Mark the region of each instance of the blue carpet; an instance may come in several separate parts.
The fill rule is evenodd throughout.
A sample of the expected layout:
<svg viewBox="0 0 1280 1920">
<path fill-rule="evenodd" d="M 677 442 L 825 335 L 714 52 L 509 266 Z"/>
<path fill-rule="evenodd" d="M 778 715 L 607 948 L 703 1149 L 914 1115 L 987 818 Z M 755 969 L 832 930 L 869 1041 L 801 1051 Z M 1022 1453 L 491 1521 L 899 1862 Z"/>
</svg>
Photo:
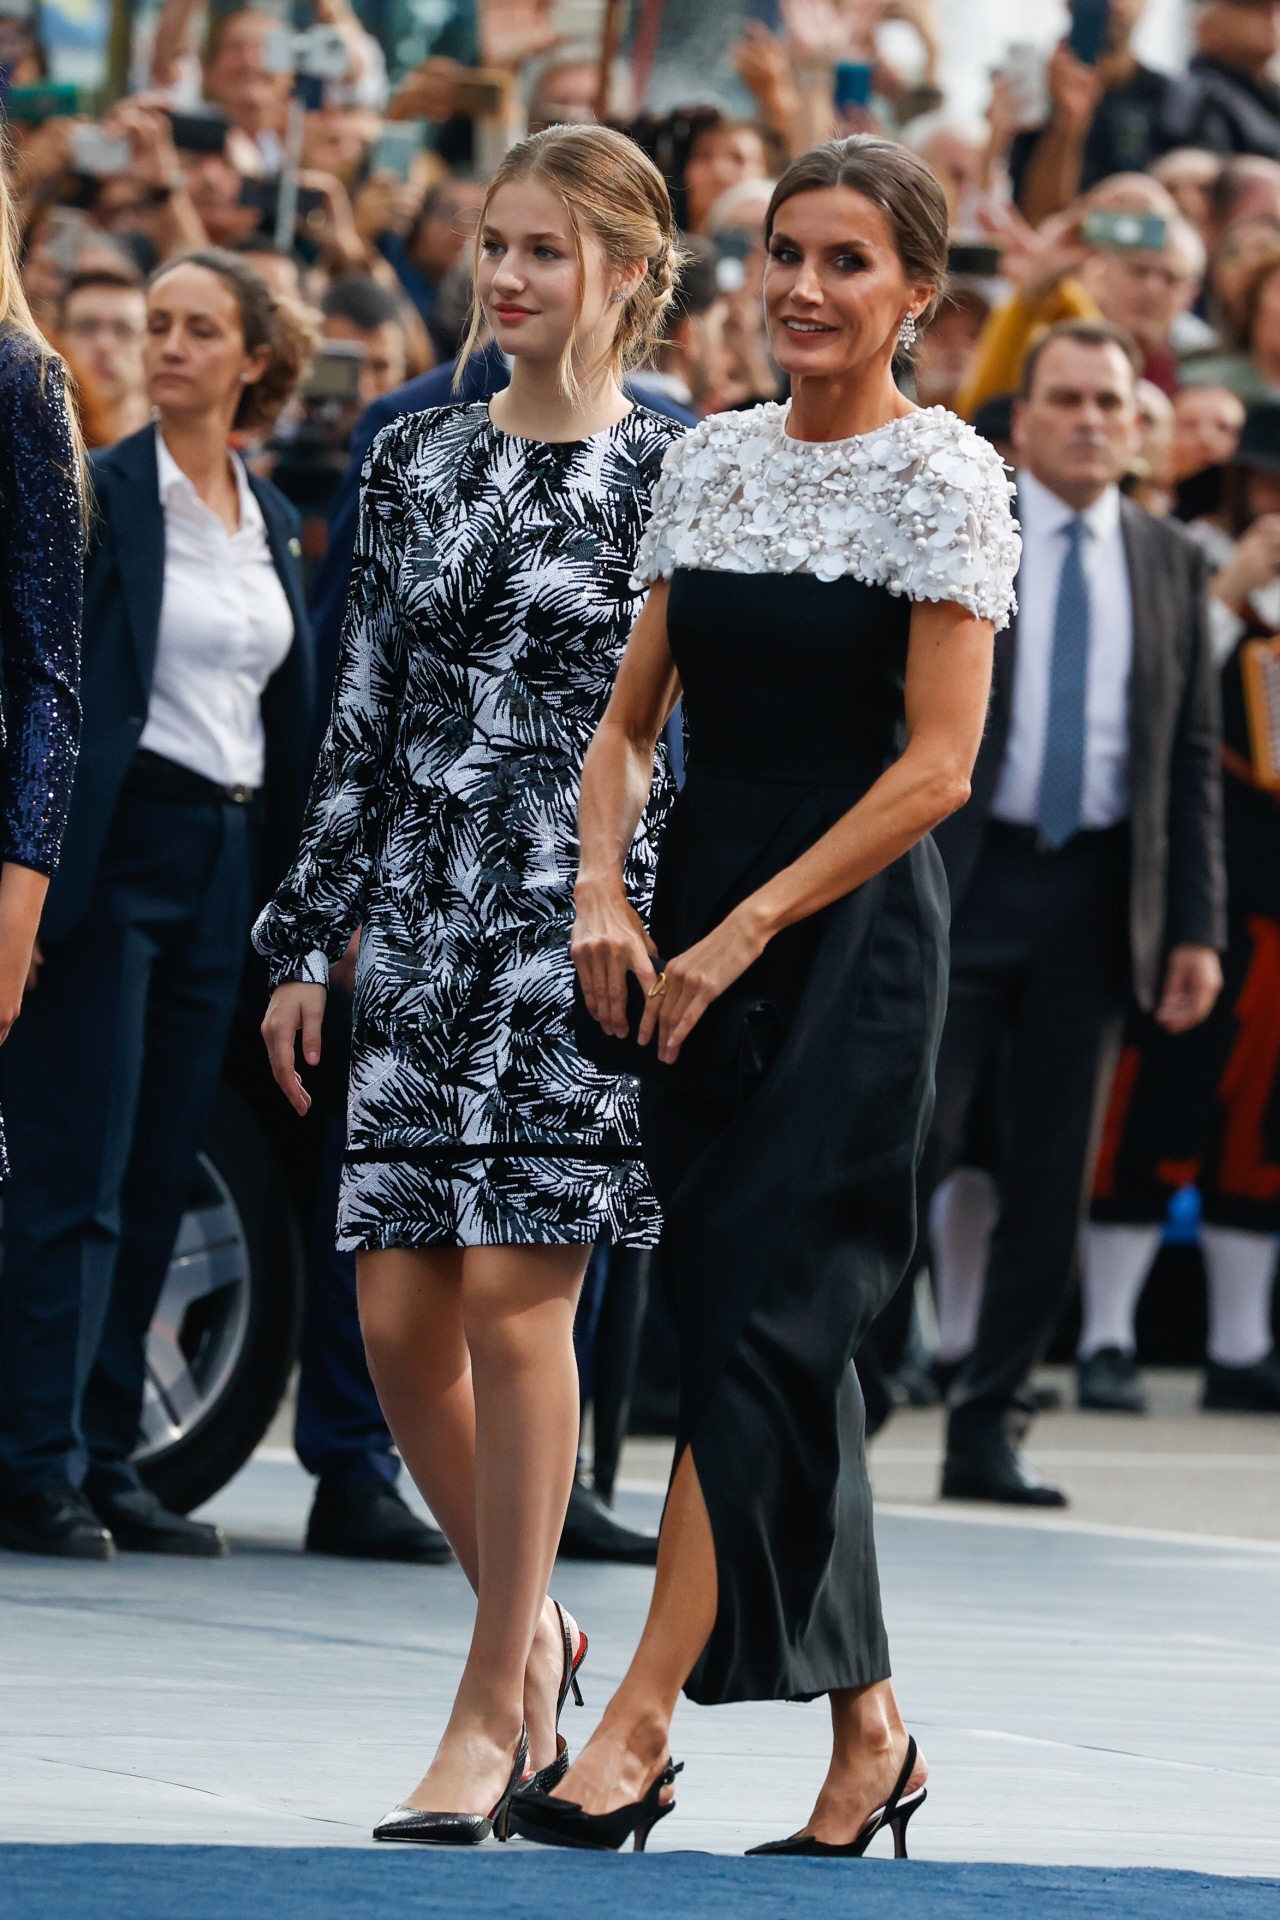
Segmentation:
<svg viewBox="0 0 1280 1920">
<path fill-rule="evenodd" d="M 1181 1920 L 1181 1916 L 1207 1916 L 1214 1920 L 1275 1920 L 1280 1911 L 1280 1880 L 1248 1880 L 1153 1869 L 1124 1870 L 942 1863 L 755 1861 L 717 1855 L 674 1853 L 649 1857 L 485 1852 L 473 1855 L 322 1849 L 123 1845 L 0 1846 L 0 1915 L 3 1920 L 340 1920 L 481 1920 L 579 1920 L 606 1911 L 609 1920 L 787 1920 L 1078 1920 Z"/>
</svg>

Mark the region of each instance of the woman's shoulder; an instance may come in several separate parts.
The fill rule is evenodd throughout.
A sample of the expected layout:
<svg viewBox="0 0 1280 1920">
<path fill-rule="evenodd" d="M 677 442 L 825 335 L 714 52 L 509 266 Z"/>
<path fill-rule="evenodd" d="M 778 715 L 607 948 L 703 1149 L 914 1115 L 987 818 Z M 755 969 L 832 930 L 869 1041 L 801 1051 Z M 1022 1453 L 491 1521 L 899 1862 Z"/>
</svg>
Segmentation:
<svg viewBox="0 0 1280 1920">
<path fill-rule="evenodd" d="M 78 458 L 66 397 L 65 373 L 61 359 L 18 328 L 0 325 L 0 461 L 9 474 L 24 470 L 27 458 L 51 459 L 61 475 L 73 476 Z"/>
<path fill-rule="evenodd" d="M 454 458 L 457 448 L 471 438 L 488 419 L 487 401 L 443 405 L 399 415 L 379 430 L 371 444 L 367 458 L 370 465 L 401 466 L 428 464 L 446 465 Z"/>
<path fill-rule="evenodd" d="M 0 398 L 9 413 L 45 412 L 51 400 L 60 399 L 63 391 L 62 362 L 51 352 L 45 349 L 22 329 L 7 323 L 0 326 Z"/>
<path fill-rule="evenodd" d="M 9 322 L 0 323 L 0 380 L 7 385 L 11 380 L 23 383 L 37 379 L 46 356 L 30 334 Z"/>
<path fill-rule="evenodd" d="M 1022 553 L 1018 525 L 1013 513 L 1014 486 L 999 452 L 970 425 L 940 405 L 905 415 L 863 445 L 868 475 L 885 474 L 884 492 L 896 533 L 884 556 L 893 570 L 887 584 L 915 599 L 955 601 L 1001 628 L 1016 609 L 1013 585 Z"/>
</svg>

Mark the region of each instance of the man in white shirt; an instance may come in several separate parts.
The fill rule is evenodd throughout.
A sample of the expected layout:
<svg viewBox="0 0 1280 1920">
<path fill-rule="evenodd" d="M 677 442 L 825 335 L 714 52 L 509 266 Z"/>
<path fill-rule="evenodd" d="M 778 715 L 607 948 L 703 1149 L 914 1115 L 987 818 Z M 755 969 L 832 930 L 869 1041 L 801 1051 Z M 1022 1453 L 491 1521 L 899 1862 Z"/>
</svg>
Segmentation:
<svg viewBox="0 0 1280 1920">
<path fill-rule="evenodd" d="M 1206 1017 L 1220 987 L 1225 925 L 1215 679 L 1206 630 L 1202 557 L 1174 525 L 1154 520 L 1118 493 L 1136 445 L 1136 348 L 1108 324 L 1071 323 L 1051 331 L 1029 356 L 1013 424 L 1023 542 L 1017 623 L 998 638 L 991 715 L 968 805 L 937 833 L 953 896 L 950 1006 L 938 1065 L 936 1114 L 921 1174 L 922 1222 L 932 1193 L 963 1156 L 968 1121 L 979 1086 L 993 1070 L 1003 1074 L 1005 1107 L 999 1205 L 975 1346 L 952 1386 L 944 1495 L 1043 1505 L 1063 1505 L 1065 1496 L 1027 1471 L 1012 1448 L 1009 1426 L 1028 1374 L 1047 1346 L 1071 1286 L 1100 1070 L 1110 1059 L 1129 991 L 1171 1031 L 1184 1031 Z"/>
</svg>

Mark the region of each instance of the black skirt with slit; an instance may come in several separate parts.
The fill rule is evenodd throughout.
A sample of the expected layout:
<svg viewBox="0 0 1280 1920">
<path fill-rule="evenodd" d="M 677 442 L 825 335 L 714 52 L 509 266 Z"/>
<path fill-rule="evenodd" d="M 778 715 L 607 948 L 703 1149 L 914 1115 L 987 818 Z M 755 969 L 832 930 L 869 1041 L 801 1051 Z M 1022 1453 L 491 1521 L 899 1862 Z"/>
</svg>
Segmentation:
<svg viewBox="0 0 1280 1920">
<path fill-rule="evenodd" d="M 665 1217 L 663 1261 L 678 1320 L 681 1380 L 677 1459 L 691 1446 L 714 1537 L 719 1586 L 716 1626 L 684 1690 L 700 1703 L 811 1696 L 888 1677 L 864 1446 L 864 1409 L 851 1355 L 905 1273 L 915 1234 L 915 1176 L 932 1103 L 933 1068 L 945 1005 L 947 901 L 940 860 L 928 838 L 867 884 L 777 936 L 747 973 L 707 1012 L 672 1068 L 655 1068 L 642 1085 L 641 1124 L 645 1156 Z M 909 602 L 854 580 L 677 569 L 669 598 L 668 633 L 685 692 L 688 776 L 660 849 L 651 931 L 664 959 L 687 950 L 748 895 L 805 851 L 863 795 L 901 748 Z"/>
</svg>

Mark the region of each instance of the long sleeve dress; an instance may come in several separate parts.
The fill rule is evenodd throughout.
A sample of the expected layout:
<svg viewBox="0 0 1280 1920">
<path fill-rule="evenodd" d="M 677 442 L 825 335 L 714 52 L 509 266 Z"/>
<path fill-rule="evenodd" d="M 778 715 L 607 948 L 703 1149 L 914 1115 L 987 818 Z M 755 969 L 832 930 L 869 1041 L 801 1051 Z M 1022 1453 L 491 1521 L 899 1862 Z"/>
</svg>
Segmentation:
<svg viewBox="0 0 1280 1920">
<path fill-rule="evenodd" d="M 69 805 L 80 729 L 79 679 L 83 560 L 82 518 L 76 453 L 67 411 L 61 367 L 16 329 L 0 326 L 0 836 L 0 859 L 50 876 L 56 866 Z M 0 1177 L 8 1172 L 0 1125 Z"/>
<path fill-rule="evenodd" d="M 330 728 L 322 750 L 297 860 L 254 930 L 273 978 L 320 981 L 363 926 L 355 989 L 347 1140 L 337 1237 L 342 1249 L 527 1244 L 656 1244 L 660 1215 L 639 1155 L 636 1083 L 602 1073 L 575 1050 L 570 1031 L 572 976 L 570 957 L 580 769 L 644 595 L 629 580 L 664 453 L 684 429 L 642 408 L 583 442 L 539 443 L 499 432 L 482 402 L 404 417 L 378 435 L 365 466 L 360 526 Z M 670 782 L 661 770 L 627 867 L 632 896 L 646 909 Z"/>
<path fill-rule="evenodd" d="M 928 836 L 873 879 L 783 932 L 702 1018 L 672 1067 L 652 1070 L 642 1084 L 642 1140 L 665 1220 L 664 1255 L 677 1306 L 680 1370 L 677 1458 L 690 1445 L 711 1522 L 719 1578 L 717 1623 L 685 1689 L 698 1702 L 806 1696 L 870 1684 L 889 1674 L 864 1453 L 864 1410 L 851 1354 L 904 1273 L 915 1237 L 915 1176 L 928 1123 L 946 993 L 948 901 L 940 859 Z M 1005 473 L 993 449 L 941 407 L 912 414 L 873 433 L 824 444 L 791 440 L 781 405 L 707 419 L 669 455 L 636 573 L 638 584 L 669 577 L 668 637 L 684 691 L 687 778 L 663 837 L 650 928 L 662 956 L 680 955 L 836 824 L 905 745 L 904 680 L 912 601 L 953 601 L 1000 626 L 1008 620 L 1019 549 Z"/>
</svg>

